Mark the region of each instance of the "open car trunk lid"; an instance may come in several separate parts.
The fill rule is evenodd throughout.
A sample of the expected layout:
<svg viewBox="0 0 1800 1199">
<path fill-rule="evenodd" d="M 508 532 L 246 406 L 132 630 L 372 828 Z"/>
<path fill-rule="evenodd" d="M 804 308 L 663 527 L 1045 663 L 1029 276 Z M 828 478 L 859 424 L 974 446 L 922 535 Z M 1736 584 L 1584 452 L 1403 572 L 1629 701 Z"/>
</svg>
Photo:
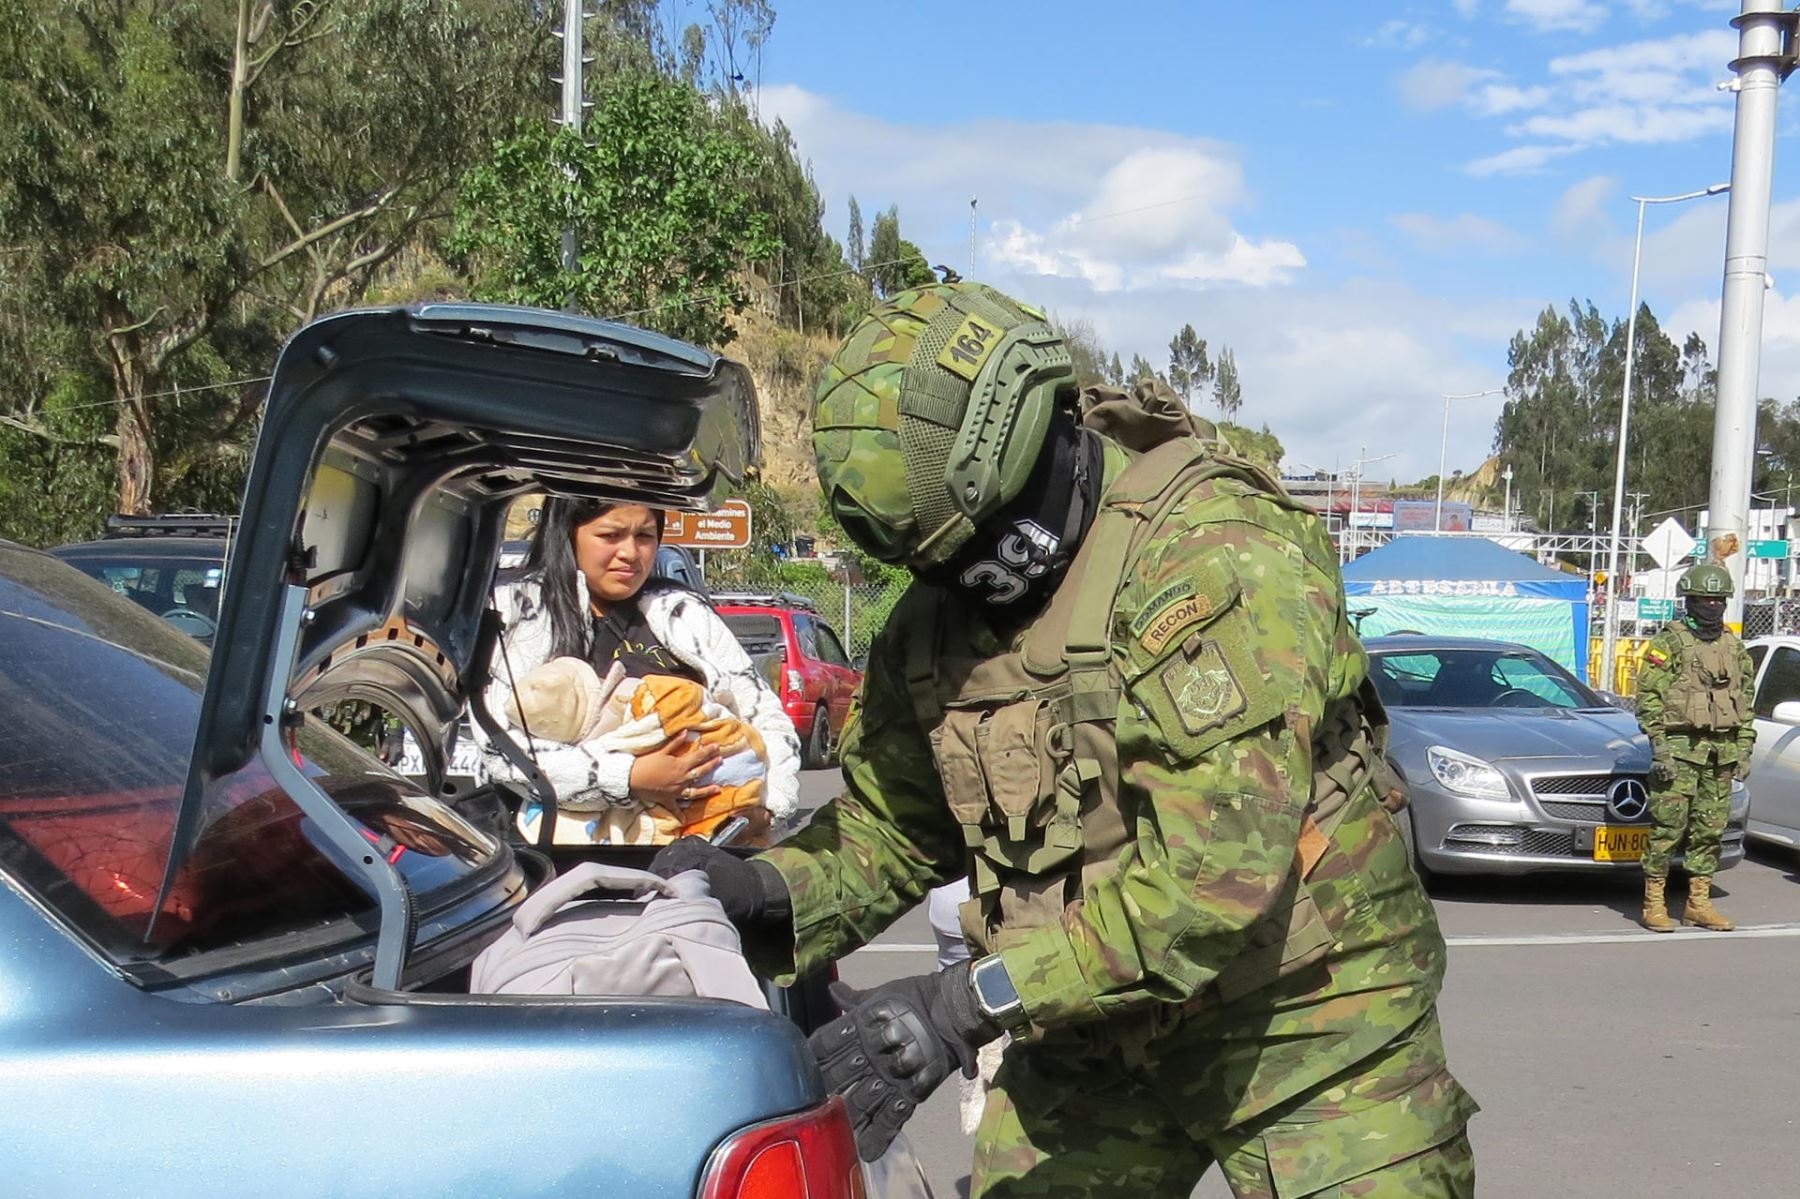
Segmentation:
<svg viewBox="0 0 1800 1199">
<path fill-rule="evenodd" d="M 352 823 L 294 766 L 284 746 L 287 728 L 307 710 L 341 698 L 367 698 L 408 723 L 436 772 L 494 627 L 484 620 L 509 503 L 536 490 L 688 511 L 706 511 L 761 462 L 754 389 L 743 366 L 653 333 L 567 314 L 492 305 L 456 304 L 340 313 L 314 322 L 292 337 L 278 359 L 251 466 L 168 872 L 172 878 L 229 775 L 258 756 L 381 900 L 383 936 L 375 973 L 378 984 L 394 986 L 413 917 L 405 887 Z"/>
</svg>

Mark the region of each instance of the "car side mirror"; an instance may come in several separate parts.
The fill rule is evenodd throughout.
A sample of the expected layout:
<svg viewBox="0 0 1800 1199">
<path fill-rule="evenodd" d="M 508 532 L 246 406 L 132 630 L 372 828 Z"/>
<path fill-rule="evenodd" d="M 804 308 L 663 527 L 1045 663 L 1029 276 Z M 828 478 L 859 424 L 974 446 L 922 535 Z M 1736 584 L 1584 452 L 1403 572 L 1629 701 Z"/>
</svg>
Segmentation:
<svg viewBox="0 0 1800 1199">
<path fill-rule="evenodd" d="M 1791 700 L 1780 702 L 1775 705 L 1770 717 L 1777 722 L 1790 725 L 1800 726 L 1800 701 Z"/>
</svg>

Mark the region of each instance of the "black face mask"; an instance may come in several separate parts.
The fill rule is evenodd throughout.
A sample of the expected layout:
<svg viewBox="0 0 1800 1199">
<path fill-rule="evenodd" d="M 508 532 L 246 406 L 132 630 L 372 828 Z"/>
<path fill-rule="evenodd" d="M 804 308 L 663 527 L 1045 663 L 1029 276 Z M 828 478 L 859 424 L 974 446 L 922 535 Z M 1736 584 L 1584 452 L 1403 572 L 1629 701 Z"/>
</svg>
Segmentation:
<svg viewBox="0 0 1800 1199">
<path fill-rule="evenodd" d="M 1058 416 L 1047 431 L 1045 448 L 1020 495 L 983 523 L 949 563 L 920 575 L 927 581 L 970 598 L 990 613 L 1025 617 L 1040 611 L 1062 578 L 1094 515 L 1102 474 L 1102 446 L 1098 437 L 1076 425 L 1072 419 Z"/>
<path fill-rule="evenodd" d="M 1718 597 L 1690 597 L 1687 601 L 1687 613 L 1690 624 L 1700 639 L 1709 642 L 1718 638 L 1723 630 L 1723 618 L 1726 600 Z"/>
</svg>

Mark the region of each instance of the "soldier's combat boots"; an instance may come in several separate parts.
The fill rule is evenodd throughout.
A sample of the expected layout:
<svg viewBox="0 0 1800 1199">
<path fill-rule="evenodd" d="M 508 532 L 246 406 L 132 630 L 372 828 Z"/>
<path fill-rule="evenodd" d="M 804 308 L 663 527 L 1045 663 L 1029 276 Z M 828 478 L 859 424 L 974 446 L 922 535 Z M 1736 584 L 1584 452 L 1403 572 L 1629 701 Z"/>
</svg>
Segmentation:
<svg viewBox="0 0 1800 1199">
<path fill-rule="evenodd" d="M 1689 881 L 1689 893 L 1683 915 L 1683 922 L 1688 925 L 1715 931 L 1733 931 L 1736 925 L 1713 906 L 1710 899 L 1711 876 L 1692 876 Z"/>
<path fill-rule="evenodd" d="M 1667 878 L 1646 876 L 1644 886 L 1644 898 L 1641 924 L 1650 931 L 1662 933 L 1672 932 L 1678 927 L 1667 911 L 1665 896 Z"/>
</svg>

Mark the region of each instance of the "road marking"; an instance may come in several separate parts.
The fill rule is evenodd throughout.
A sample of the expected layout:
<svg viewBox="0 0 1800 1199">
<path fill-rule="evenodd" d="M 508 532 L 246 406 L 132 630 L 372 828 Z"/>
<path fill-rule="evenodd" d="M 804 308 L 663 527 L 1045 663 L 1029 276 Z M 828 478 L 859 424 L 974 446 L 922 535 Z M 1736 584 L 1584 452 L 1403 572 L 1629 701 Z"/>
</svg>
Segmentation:
<svg viewBox="0 0 1800 1199">
<path fill-rule="evenodd" d="M 1800 937 L 1800 922 L 1740 927 L 1732 933 L 1719 933 L 1696 928 L 1682 928 L 1662 935 L 1641 929 L 1635 931 L 1506 935 L 1502 934 L 1449 936 L 1445 940 L 1450 947 L 1507 947 L 1647 943 L 1676 943 L 1691 940 L 1726 940 Z M 937 954 L 936 944 L 904 943 L 874 943 L 859 948 L 858 953 L 902 953 Z"/>
</svg>

